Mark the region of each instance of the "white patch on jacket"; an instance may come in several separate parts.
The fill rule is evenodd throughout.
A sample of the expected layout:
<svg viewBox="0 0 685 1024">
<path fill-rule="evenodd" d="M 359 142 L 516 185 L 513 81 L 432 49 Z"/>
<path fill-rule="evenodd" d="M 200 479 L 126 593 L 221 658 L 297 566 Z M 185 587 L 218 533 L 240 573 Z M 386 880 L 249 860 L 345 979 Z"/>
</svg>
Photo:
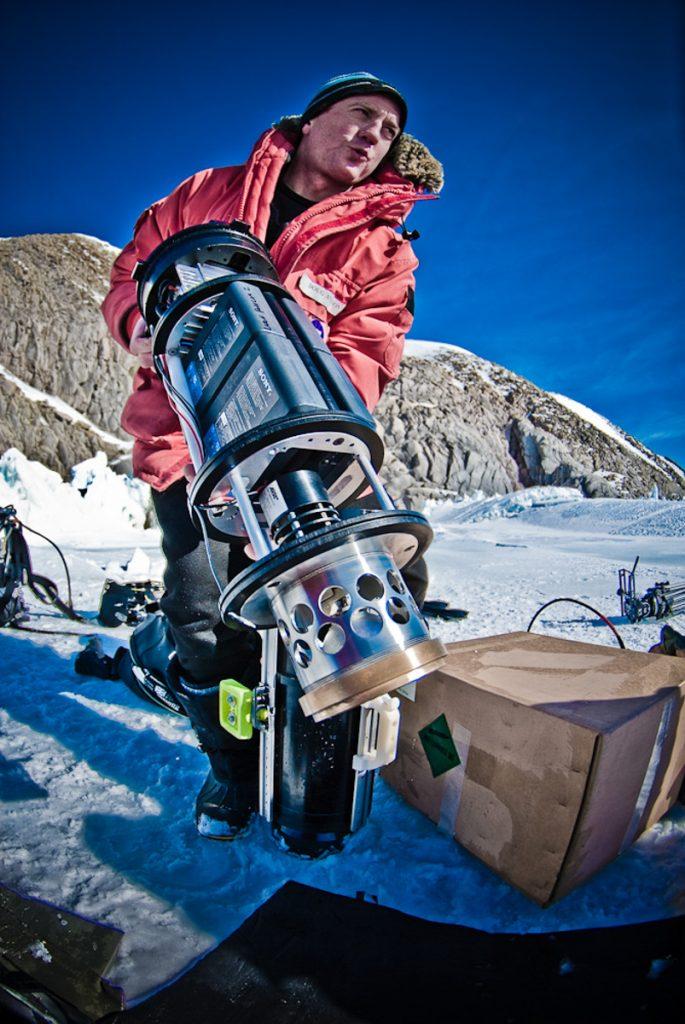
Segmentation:
<svg viewBox="0 0 685 1024">
<path fill-rule="evenodd" d="M 314 281 L 305 272 L 299 277 L 298 286 L 301 292 L 309 298 L 317 302 L 335 316 L 341 313 L 346 305 L 338 299 L 332 292 Z"/>
</svg>

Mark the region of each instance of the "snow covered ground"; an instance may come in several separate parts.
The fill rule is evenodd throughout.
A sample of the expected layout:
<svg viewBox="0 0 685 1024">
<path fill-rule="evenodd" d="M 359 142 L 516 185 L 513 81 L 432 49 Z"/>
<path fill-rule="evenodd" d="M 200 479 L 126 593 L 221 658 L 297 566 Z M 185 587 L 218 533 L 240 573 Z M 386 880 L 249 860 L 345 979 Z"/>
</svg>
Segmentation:
<svg viewBox="0 0 685 1024">
<path fill-rule="evenodd" d="M 228 934 L 288 878 L 350 896 L 363 889 L 384 904 L 426 918 L 500 931 L 542 931 L 646 920 L 685 912 L 685 808 L 676 808 L 611 865 L 557 905 L 543 911 L 508 886 L 380 782 L 370 822 L 339 853 L 312 864 L 276 849 L 263 822 L 255 821 L 245 836 L 231 844 L 213 844 L 196 836 L 192 819 L 194 796 L 205 775 L 205 762 L 186 723 L 140 702 L 119 683 L 76 677 L 72 663 L 87 634 L 107 632 L 96 624 L 76 626 L 32 601 L 33 625 L 52 630 L 74 630 L 78 635 L 1 632 L 0 767 L 2 882 L 123 930 L 125 937 L 111 976 L 134 1001 L 166 982 Z M 432 574 L 431 595 L 470 610 L 467 620 L 437 623 L 433 631 L 447 641 L 524 629 L 540 604 L 557 596 L 577 597 L 598 608 L 616 623 L 628 647 L 644 650 L 659 638 L 659 624 L 628 625 L 619 616 L 615 571 L 641 557 L 637 586 L 642 590 L 661 578 L 685 584 L 685 502 L 585 500 L 569 489 L 540 488 L 501 498 L 438 505 L 429 510 L 437 536 L 428 556 Z M 0 504 L 17 503 L 22 519 L 64 545 L 78 609 L 94 617 L 108 562 L 126 562 L 138 545 L 151 557 L 153 574 L 162 571 L 156 532 L 142 530 L 141 495 L 108 476 L 102 463 L 80 469 L 75 489 L 17 456 L 0 464 Z M 597 643 L 614 643 L 609 630 L 573 605 L 554 605 L 537 620 L 536 630 Z M 54 551 L 28 534 L 36 569 L 62 583 L 61 566 Z M 125 627 L 108 632 L 110 650 L 128 636 Z M 672 624 L 685 631 L 683 617 Z"/>
</svg>

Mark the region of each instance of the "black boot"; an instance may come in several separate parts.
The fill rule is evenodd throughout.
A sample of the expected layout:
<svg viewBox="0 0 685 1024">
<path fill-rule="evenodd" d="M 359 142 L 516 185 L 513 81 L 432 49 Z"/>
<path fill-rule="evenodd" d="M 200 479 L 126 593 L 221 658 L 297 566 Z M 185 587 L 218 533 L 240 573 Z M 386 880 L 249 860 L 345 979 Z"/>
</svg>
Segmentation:
<svg viewBox="0 0 685 1024">
<path fill-rule="evenodd" d="M 205 837 L 219 839 L 231 839 L 245 828 L 258 806 L 258 756 L 259 740 L 256 732 L 250 740 L 238 740 L 223 729 L 219 723 L 218 685 L 201 688 L 180 677 L 175 682 L 175 691 L 191 722 L 199 741 L 200 748 L 208 755 L 211 768 L 196 800 L 196 821 L 198 832 Z"/>
</svg>

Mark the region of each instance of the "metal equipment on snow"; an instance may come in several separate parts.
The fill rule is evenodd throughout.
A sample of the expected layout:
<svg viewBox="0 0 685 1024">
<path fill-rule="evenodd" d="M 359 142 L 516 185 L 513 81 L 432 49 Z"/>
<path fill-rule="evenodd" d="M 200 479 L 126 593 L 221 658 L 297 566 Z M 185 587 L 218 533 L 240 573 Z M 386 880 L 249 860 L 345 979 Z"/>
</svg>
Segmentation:
<svg viewBox="0 0 685 1024">
<path fill-rule="evenodd" d="M 639 560 L 639 555 L 630 570 L 623 568 L 618 571 L 619 586 L 617 593 L 620 599 L 621 613 L 633 624 L 648 618 L 662 619 L 685 611 L 685 585 L 672 587 L 669 581 L 657 582 L 639 597 L 636 588 L 636 571 Z"/>
<path fill-rule="evenodd" d="M 159 600 L 163 592 L 163 585 L 158 581 L 149 579 L 132 582 L 120 582 L 108 577 L 103 586 L 98 614 L 100 624 L 107 627 L 116 627 L 122 625 L 135 626 L 142 622 L 149 613 L 157 609 Z"/>
<path fill-rule="evenodd" d="M 388 691 L 418 679 L 444 661 L 443 645 L 432 638 L 398 571 L 425 551 L 433 535 L 427 522 L 419 513 L 396 509 L 376 474 L 383 460 L 383 446 L 373 420 L 346 375 L 294 299 L 281 285 L 264 246 L 240 223 L 190 227 L 164 242 L 135 271 L 139 307 L 153 335 L 154 363 L 181 422 L 196 474 L 189 492 L 189 509 L 204 534 L 251 542 L 256 561 L 222 588 L 218 606 L 225 623 L 248 623 L 263 632 L 262 684 L 253 697 L 252 725 L 262 732 L 262 814 L 278 826 L 279 814 L 290 818 L 282 837 L 293 849 L 308 845 L 292 824 L 292 796 L 297 791 L 302 829 L 314 829 L 322 848 L 340 832 L 338 825 L 321 830 L 313 819 L 305 826 L 310 797 L 303 779 L 288 789 L 299 765 L 317 761 L 310 752 L 329 735 L 329 748 L 341 752 L 333 779 L 307 778 L 311 789 L 330 789 L 334 805 L 345 803 L 346 831 L 362 821 L 369 802 L 360 782 L 374 763 L 374 735 L 391 733 Z M 355 756 L 361 758 L 351 794 L 332 792 Z M 378 510 L 354 509 L 354 499 L 371 488 Z"/>
<path fill-rule="evenodd" d="M 22 583 L 43 603 L 54 605 L 60 612 L 75 621 L 82 621 L 82 617 L 74 610 L 69 571 L 62 552 L 52 540 L 20 521 L 13 506 L 9 505 L 0 509 L 0 626 L 9 625 L 18 628 L 29 629 L 24 624 L 29 616 L 22 592 Z M 34 534 L 47 541 L 57 552 L 61 560 L 66 576 L 68 597 L 66 602 L 60 598 L 57 585 L 49 578 L 34 572 L 24 530 Z"/>
</svg>

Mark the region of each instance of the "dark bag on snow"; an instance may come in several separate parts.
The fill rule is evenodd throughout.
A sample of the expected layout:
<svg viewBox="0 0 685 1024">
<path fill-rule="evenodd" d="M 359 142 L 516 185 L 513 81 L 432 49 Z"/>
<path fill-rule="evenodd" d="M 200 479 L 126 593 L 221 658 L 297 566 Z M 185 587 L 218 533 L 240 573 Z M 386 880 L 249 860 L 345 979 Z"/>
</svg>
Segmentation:
<svg viewBox="0 0 685 1024">
<path fill-rule="evenodd" d="M 115 627 L 125 624 L 133 627 L 142 622 L 148 612 L 155 611 L 163 591 L 163 585 L 158 581 L 148 580 L 131 583 L 123 583 L 110 579 L 106 579 L 101 597 L 98 618 L 99 622 L 105 627 Z"/>
</svg>

